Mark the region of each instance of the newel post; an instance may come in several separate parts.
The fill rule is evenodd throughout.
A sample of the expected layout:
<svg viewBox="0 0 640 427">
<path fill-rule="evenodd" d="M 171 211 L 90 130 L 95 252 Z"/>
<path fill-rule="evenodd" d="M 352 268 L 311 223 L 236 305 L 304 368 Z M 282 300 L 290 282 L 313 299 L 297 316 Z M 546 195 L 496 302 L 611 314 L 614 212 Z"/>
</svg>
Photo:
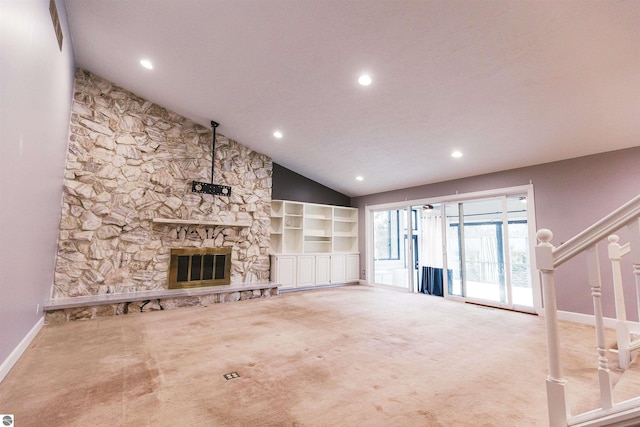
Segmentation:
<svg viewBox="0 0 640 427">
<path fill-rule="evenodd" d="M 552 232 L 546 229 L 542 229 L 537 232 L 537 237 L 540 242 L 536 247 L 535 253 L 536 257 L 536 268 L 540 271 L 542 280 L 546 334 L 547 340 L 548 367 L 549 373 L 547 377 L 547 395 L 550 427 L 562 426 L 566 427 L 569 414 L 566 399 L 565 387 L 567 382 L 563 377 L 560 360 L 560 348 L 557 312 L 556 291 L 554 277 L 553 246 L 550 242 L 553 236 Z"/>
</svg>

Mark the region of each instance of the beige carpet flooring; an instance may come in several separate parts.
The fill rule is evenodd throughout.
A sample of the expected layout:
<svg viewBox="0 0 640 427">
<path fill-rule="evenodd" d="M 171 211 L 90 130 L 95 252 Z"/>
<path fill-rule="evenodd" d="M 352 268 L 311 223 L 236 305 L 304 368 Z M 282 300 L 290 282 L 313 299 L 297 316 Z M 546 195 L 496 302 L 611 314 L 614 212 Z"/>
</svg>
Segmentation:
<svg viewBox="0 0 640 427">
<path fill-rule="evenodd" d="M 15 414 L 16 426 L 541 426 L 547 425 L 545 385 L 546 355 L 543 319 L 536 316 L 476 306 L 425 295 L 394 292 L 366 286 L 349 286 L 285 294 L 272 298 L 74 322 L 55 326 L 45 326 L 0 386 L 0 413 Z M 575 411 L 597 408 L 596 354 L 592 327 L 562 323 L 564 369 L 569 382 L 569 400 Z M 237 371 L 238 378 L 227 380 L 223 375 Z M 626 388 L 639 391 L 640 382 L 633 382 Z M 616 382 L 621 372 L 612 370 Z"/>
</svg>

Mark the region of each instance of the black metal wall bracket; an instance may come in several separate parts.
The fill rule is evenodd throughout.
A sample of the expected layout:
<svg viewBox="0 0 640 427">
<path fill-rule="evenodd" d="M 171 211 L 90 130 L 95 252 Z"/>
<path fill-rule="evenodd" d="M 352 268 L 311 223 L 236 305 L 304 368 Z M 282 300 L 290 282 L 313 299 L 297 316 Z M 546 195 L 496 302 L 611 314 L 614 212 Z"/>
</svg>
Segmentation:
<svg viewBox="0 0 640 427">
<path fill-rule="evenodd" d="M 216 132 L 216 128 L 220 125 L 216 122 L 211 120 L 211 125 L 213 129 L 212 154 L 211 177 L 211 183 L 207 183 L 203 182 L 195 181 L 192 182 L 192 192 L 199 193 L 215 195 L 220 196 L 231 196 L 231 186 L 219 185 L 213 183 L 214 175 L 214 162 L 215 154 Z"/>
<path fill-rule="evenodd" d="M 231 192 L 231 187 L 222 185 L 193 181 L 192 184 L 192 192 L 199 193 L 216 195 L 223 196 L 230 196 Z"/>
</svg>

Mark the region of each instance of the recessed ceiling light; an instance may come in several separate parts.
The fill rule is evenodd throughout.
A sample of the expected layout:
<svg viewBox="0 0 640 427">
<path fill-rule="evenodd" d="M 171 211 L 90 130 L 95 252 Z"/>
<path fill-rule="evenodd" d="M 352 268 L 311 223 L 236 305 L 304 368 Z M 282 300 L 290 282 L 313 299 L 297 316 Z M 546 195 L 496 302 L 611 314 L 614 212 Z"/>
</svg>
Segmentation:
<svg viewBox="0 0 640 427">
<path fill-rule="evenodd" d="M 145 68 L 149 69 L 153 69 L 153 65 L 150 60 L 145 59 L 141 59 L 143 60 L 140 60 L 140 64 Z"/>
<path fill-rule="evenodd" d="M 276 131 L 273 132 L 273 136 L 279 139 L 283 137 L 283 136 L 282 132 L 276 130 Z"/>
<path fill-rule="evenodd" d="M 365 179 L 361 176 L 356 176 L 356 180 L 358 181 L 362 181 Z"/>
<path fill-rule="evenodd" d="M 366 74 L 362 74 L 358 79 L 359 84 L 365 86 L 367 86 L 371 84 L 372 82 L 372 80 L 370 76 Z"/>
<path fill-rule="evenodd" d="M 462 152 L 458 151 L 453 151 L 451 154 L 451 156 L 455 158 L 459 158 L 463 156 Z"/>
</svg>

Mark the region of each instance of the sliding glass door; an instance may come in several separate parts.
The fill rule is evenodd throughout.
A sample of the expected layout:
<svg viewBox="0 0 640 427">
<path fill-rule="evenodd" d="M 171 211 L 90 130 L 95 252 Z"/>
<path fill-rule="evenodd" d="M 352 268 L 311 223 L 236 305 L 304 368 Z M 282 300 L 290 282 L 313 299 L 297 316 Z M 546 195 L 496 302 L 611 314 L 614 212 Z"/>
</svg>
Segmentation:
<svg viewBox="0 0 640 427">
<path fill-rule="evenodd" d="M 395 204 L 382 208 L 369 207 L 368 217 L 371 243 L 368 250 L 373 255 L 369 269 L 373 274 L 368 276 L 374 283 L 412 292 L 417 292 L 484 304 L 531 312 L 541 305 L 538 281 L 534 290 L 531 266 L 531 239 L 535 240 L 534 227 L 530 223 L 534 215 L 527 207 L 527 198 L 532 192 L 530 187 L 517 187 L 520 191 L 501 195 L 483 194 L 473 198 L 460 195 L 417 203 Z"/>
<path fill-rule="evenodd" d="M 525 195 L 473 200 L 446 204 L 446 231 L 447 265 L 451 273 L 447 294 L 469 300 L 512 308 L 519 305 L 529 312 L 533 307 L 533 296 L 530 276 L 529 243 Z"/>
</svg>

